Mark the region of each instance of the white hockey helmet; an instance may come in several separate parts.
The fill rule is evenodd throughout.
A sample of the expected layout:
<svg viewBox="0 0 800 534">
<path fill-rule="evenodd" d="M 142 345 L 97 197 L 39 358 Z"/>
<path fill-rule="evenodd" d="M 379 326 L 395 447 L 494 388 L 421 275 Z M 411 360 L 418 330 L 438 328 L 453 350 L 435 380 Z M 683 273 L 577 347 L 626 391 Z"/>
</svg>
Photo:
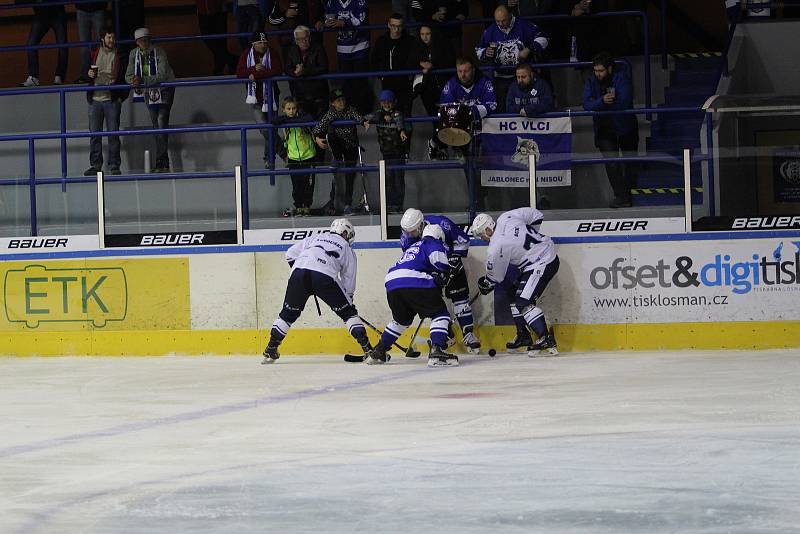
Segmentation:
<svg viewBox="0 0 800 534">
<path fill-rule="evenodd" d="M 408 233 L 417 232 L 417 235 L 421 234 L 425 222 L 423 213 L 419 209 L 409 208 L 404 213 L 401 219 L 400 225 L 402 230 Z"/>
<path fill-rule="evenodd" d="M 330 232 L 341 236 L 351 244 L 352 244 L 355 236 L 355 230 L 351 222 L 345 218 L 340 218 L 332 221 L 330 228 Z"/>
<path fill-rule="evenodd" d="M 432 237 L 439 240 L 443 242 L 445 241 L 445 236 L 443 231 L 440 225 L 436 224 L 427 224 L 422 233 L 422 238 L 428 237 Z"/>
<path fill-rule="evenodd" d="M 496 224 L 492 217 L 489 215 L 484 213 L 480 213 L 474 219 L 469 231 L 472 236 L 487 240 L 490 236 L 485 235 L 488 230 L 494 231 Z"/>
</svg>

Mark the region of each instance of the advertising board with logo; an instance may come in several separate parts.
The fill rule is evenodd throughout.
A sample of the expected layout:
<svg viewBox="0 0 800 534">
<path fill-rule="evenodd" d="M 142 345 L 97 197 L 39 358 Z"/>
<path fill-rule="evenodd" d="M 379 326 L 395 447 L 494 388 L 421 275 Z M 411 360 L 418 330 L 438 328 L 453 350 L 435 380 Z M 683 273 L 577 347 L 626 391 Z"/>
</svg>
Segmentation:
<svg viewBox="0 0 800 534">
<path fill-rule="evenodd" d="M 190 325 L 189 277 L 188 260 L 180 258 L 159 259 L 49 261 L 30 263 L 13 261 L 1 263 L 0 274 L 3 284 L 3 314 L 0 323 L 0 331 L 34 330 L 39 331 L 63 331 L 97 329 L 110 330 L 151 330 L 188 329 Z"/>
<path fill-rule="evenodd" d="M 564 268 L 557 276 L 558 284 L 557 294 L 547 299 L 557 310 L 558 321 L 569 323 L 645 323 L 797 320 L 800 315 L 800 240 L 784 239 L 636 243 L 636 247 L 622 244 L 594 244 L 582 246 L 561 246 L 559 252 Z"/>
<path fill-rule="evenodd" d="M 571 119 L 567 117 L 545 119 L 541 118 L 511 117 L 509 118 L 488 118 L 483 120 L 481 139 L 482 160 L 481 185 L 493 187 L 529 187 L 529 156 L 534 155 L 536 162 L 536 172 L 537 186 L 546 187 L 571 186 L 571 157 L 572 143 Z"/>
<path fill-rule="evenodd" d="M 329 226 L 323 227 L 304 227 L 278 228 L 247 230 L 244 231 L 244 241 L 246 245 L 279 245 L 286 244 L 290 245 L 313 235 L 329 231 Z M 355 226 L 355 242 L 376 242 L 381 240 L 381 233 L 380 226 Z"/>
</svg>

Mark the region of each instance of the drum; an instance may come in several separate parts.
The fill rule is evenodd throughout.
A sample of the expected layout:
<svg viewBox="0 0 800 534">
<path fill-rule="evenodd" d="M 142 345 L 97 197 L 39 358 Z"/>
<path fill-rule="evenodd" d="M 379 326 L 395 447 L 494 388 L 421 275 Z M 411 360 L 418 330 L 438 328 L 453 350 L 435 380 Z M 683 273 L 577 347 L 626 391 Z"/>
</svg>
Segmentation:
<svg viewBox="0 0 800 534">
<path fill-rule="evenodd" d="M 471 141 L 472 135 L 472 114 L 470 108 L 463 104 L 441 104 L 438 116 L 438 131 L 437 136 L 440 141 L 449 146 L 454 146 L 459 147 L 467 145 Z"/>
</svg>

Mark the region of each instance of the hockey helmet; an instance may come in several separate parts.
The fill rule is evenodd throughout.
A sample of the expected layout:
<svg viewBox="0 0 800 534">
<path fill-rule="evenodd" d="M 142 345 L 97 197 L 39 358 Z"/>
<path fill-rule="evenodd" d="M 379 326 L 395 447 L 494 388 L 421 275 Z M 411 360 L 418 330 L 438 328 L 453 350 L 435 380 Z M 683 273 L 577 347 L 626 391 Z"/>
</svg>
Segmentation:
<svg viewBox="0 0 800 534">
<path fill-rule="evenodd" d="M 410 208 L 406 210 L 401 219 L 400 225 L 402 230 L 408 233 L 416 232 L 419 236 L 425 223 L 423 213 L 418 209 Z"/>
<path fill-rule="evenodd" d="M 426 225 L 422 233 L 422 238 L 428 237 L 432 237 L 439 240 L 443 242 L 445 241 L 445 236 L 443 231 L 440 225 L 436 224 L 430 224 Z"/>
<path fill-rule="evenodd" d="M 493 234 L 496 224 L 490 215 L 484 213 L 480 213 L 474 219 L 469 231 L 472 236 L 487 240 L 491 236 L 486 234 L 487 230 L 491 230 Z"/>
<path fill-rule="evenodd" d="M 330 228 L 330 232 L 341 236 L 351 244 L 352 244 L 355 236 L 355 230 L 351 222 L 345 218 L 340 218 L 332 221 Z"/>
</svg>

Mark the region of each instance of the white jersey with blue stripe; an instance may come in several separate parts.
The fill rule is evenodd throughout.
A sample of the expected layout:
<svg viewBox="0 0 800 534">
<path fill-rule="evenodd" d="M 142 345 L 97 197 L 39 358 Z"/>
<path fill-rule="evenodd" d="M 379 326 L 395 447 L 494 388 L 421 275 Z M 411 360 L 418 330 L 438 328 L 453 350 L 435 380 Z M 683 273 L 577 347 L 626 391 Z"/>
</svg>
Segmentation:
<svg viewBox="0 0 800 534">
<path fill-rule="evenodd" d="M 517 267 L 521 273 L 543 267 L 555 259 L 556 255 L 554 244 L 551 238 L 538 232 L 543 219 L 543 214 L 537 209 L 528 207 L 515 209 L 504 213 L 498 217 L 495 229 L 488 246 L 486 275 L 489 280 L 495 283 L 499 283 L 505 278 L 509 265 Z"/>
<path fill-rule="evenodd" d="M 390 268 L 385 278 L 385 286 L 388 292 L 400 288 L 436 288 L 434 274 L 438 272 L 446 272 L 450 269 L 446 250 L 444 244 L 436 238 L 426 237 L 410 246 L 396 264 Z"/>
<path fill-rule="evenodd" d="M 462 258 L 468 256 L 469 242 L 469 238 L 465 232 L 455 223 L 446 216 L 436 215 L 427 215 L 423 217 L 427 224 L 437 224 L 442 228 L 445 238 L 445 244 L 448 255 L 454 255 Z M 406 232 L 402 230 L 400 240 L 401 248 L 404 252 L 413 244 L 419 241 L 420 237 L 412 237 Z"/>
<path fill-rule="evenodd" d="M 286 260 L 293 263 L 293 269 L 300 268 L 320 272 L 329 276 L 340 283 L 346 295 L 352 297 L 355 291 L 357 267 L 357 261 L 356 256 L 348 241 L 338 234 L 324 232 L 309 237 L 291 246 L 286 253 Z"/>
</svg>

